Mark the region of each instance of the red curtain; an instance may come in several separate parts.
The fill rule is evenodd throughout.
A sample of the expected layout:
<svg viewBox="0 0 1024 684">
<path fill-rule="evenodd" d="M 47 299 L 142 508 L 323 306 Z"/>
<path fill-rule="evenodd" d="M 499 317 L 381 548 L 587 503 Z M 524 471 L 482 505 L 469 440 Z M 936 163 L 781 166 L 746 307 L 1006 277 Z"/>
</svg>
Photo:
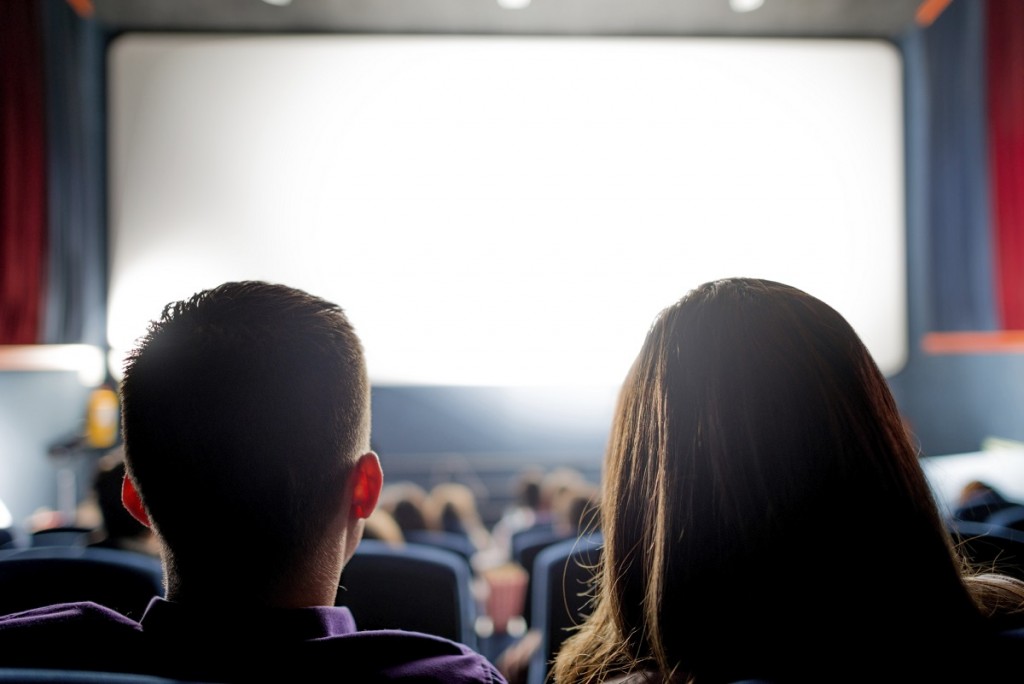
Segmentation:
<svg viewBox="0 0 1024 684">
<path fill-rule="evenodd" d="M 40 19 L 37 0 L 1 0 L 0 5 L 0 99 L 0 344 L 29 344 L 38 342 L 44 279 L 44 259 L 46 244 L 46 188 L 43 59 Z"/>
<path fill-rule="evenodd" d="M 1000 312 L 1004 329 L 1024 330 L 1024 3 L 1020 0 L 989 0 L 987 4 L 988 118 L 992 198 L 992 217 L 996 239 L 996 266 Z"/>
</svg>

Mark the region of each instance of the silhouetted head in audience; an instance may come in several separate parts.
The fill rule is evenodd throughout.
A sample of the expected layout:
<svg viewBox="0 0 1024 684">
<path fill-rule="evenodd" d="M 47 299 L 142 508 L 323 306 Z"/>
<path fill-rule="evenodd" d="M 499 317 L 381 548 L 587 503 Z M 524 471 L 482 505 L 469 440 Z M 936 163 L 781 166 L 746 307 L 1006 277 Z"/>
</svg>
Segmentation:
<svg viewBox="0 0 1024 684">
<path fill-rule="evenodd" d="M 478 550 L 486 548 L 490 545 L 490 535 L 483 522 L 479 512 L 476 495 L 469 486 L 459 482 L 442 482 L 431 488 L 427 501 L 428 520 L 431 528 L 451 533 L 465 535 Z"/>
<path fill-rule="evenodd" d="M 402 547 L 405 543 L 404 533 L 392 515 L 386 510 L 378 506 L 366 520 L 362 538 L 380 541 L 395 547 Z"/>
<path fill-rule="evenodd" d="M 998 488 L 987 482 L 980 480 L 971 480 L 964 485 L 958 496 L 951 513 L 954 518 L 970 521 L 986 521 L 991 515 L 1003 509 L 1017 505 L 1015 501 L 1006 498 Z"/>
<path fill-rule="evenodd" d="M 598 531 L 600 527 L 599 508 L 599 488 L 595 485 L 582 486 L 568 497 L 565 503 L 565 533 L 575 535 Z"/>
<path fill-rule="evenodd" d="M 382 507 L 390 513 L 403 533 L 428 530 L 430 526 L 426 509 L 428 493 L 422 486 L 413 482 L 401 481 L 385 486 L 381 496 Z"/>
<path fill-rule="evenodd" d="M 543 472 L 540 468 L 532 467 L 523 470 L 520 474 L 516 483 L 515 500 L 516 505 L 525 509 L 535 511 L 539 509 L 541 504 L 541 491 L 543 479 Z"/>
<path fill-rule="evenodd" d="M 565 466 L 561 466 L 548 471 L 541 480 L 538 512 L 538 516 L 541 522 L 550 522 L 558 501 L 562 497 L 580 484 L 586 481 L 581 471 L 575 468 Z"/>
<path fill-rule="evenodd" d="M 126 360 L 122 391 L 123 428 L 128 472 L 123 493 L 126 506 L 154 529 L 161 540 L 169 600 L 280 606 L 333 605 L 341 568 L 358 544 L 364 519 L 373 511 L 383 481 L 379 461 L 369 448 L 370 390 L 361 342 L 339 306 L 294 288 L 257 281 L 227 283 L 167 306 Z"/>
<path fill-rule="evenodd" d="M 630 671 L 649 671 L 666 681 L 720 682 L 756 677 L 785 681 L 832 681 L 847 674 L 862 681 L 906 671 L 907 662 L 945 664 L 942 647 L 984 630 L 983 590 L 973 594 L 966 580 L 886 381 L 851 325 L 830 306 L 798 289 L 765 280 L 731 279 L 702 284 L 657 317 L 621 390 L 604 467 L 601 523 L 605 542 L 592 616 L 561 650 L 556 667 L 559 682 L 593 682 Z M 1019 584 L 1010 588 L 984 610 L 1020 609 Z M 909 643 L 931 643 L 926 656 L 908 647 Z"/>
</svg>

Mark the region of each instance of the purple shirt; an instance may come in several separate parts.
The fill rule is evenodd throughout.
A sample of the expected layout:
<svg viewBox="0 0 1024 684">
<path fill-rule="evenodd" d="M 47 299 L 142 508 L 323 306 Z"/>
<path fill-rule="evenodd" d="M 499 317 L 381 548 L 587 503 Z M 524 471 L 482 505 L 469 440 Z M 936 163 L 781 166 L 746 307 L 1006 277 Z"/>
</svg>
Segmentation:
<svg viewBox="0 0 1024 684">
<path fill-rule="evenodd" d="M 93 602 L 60 604 L 0 617 L 0 667 L 36 667 L 141 673 L 204 682 L 254 681 L 413 682 L 445 684 L 505 684 L 505 679 L 489 661 L 464 645 L 427 634 L 398 630 L 357 631 L 352 613 L 345 607 L 315 607 L 296 609 L 195 609 L 154 597 L 139 623 Z"/>
</svg>

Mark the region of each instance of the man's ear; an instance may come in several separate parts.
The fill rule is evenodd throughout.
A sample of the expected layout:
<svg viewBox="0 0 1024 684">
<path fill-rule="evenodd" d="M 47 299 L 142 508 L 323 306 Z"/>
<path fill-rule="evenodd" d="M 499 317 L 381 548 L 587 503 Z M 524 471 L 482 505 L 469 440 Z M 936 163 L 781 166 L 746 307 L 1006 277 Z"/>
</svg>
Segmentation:
<svg viewBox="0 0 1024 684">
<path fill-rule="evenodd" d="M 148 515 L 134 484 L 128 475 L 125 475 L 122 482 L 122 503 L 131 516 L 143 525 L 147 527 L 151 527 Z"/>
<path fill-rule="evenodd" d="M 352 485 L 352 512 L 356 518 L 362 519 L 368 518 L 375 508 L 383 485 L 383 472 L 377 455 L 371 451 L 360 456 L 353 468 L 350 478 Z"/>
</svg>

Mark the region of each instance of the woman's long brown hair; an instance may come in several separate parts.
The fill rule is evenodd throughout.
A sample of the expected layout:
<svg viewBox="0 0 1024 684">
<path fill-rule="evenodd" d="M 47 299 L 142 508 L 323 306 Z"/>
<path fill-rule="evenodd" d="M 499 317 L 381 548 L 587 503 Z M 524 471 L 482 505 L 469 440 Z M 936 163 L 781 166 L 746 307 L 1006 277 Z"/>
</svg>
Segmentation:
<svg viewBox="0 0 1024 684">
<path fill-rule="evenodd" d="M 924 638 L 975 629 L 982 619 L 961 577 L 961 568 L 887 382 L 851 325 L 829 305 L 796 288 L 766 280 L 738 278 L 705 283 L 659 314 L 621 390 L 605 462 L 602 522 L 605 545 L 591 618 L 562 647 L 554 671 L 557 683 L 596 682 L 622 672 L 649 671 L 668 681 L 723 681 L 751 677 L 797 680 L 817 663 L 841 661 L 857 648 L 872 655 L 852 660 L 870 670 L 909 636 Z"/>
</svg>

